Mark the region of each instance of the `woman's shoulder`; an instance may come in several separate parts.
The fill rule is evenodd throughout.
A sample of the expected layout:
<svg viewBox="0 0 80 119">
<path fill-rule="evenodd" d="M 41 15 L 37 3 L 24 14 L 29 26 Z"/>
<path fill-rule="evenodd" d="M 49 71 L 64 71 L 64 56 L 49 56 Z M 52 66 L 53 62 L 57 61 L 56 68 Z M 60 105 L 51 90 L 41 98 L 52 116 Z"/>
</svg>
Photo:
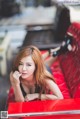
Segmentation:
<svg viewBox="0 0 80 119">
<path fill-rule="evenodd" d="M 50 79 L 51 78 L 48 78 L 44 79 L 44 80 L 46 84 L 47 85 L 51 84 L 55 84 L 54 80 Z"/>
</svg>

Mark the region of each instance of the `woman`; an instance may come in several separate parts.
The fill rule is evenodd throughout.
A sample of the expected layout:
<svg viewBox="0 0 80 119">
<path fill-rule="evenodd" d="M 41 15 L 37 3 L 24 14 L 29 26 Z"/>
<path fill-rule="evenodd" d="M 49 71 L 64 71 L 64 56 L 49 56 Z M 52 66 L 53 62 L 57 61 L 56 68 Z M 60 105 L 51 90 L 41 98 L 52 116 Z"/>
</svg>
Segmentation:
<svg viewBox="0 0 80 119">
<path fill-rule="evenodd" d="M 37 48 L 34 46 L 29 46 L 25 48 L 20 51 L 15 60 L 13 66 L 13 70 L 10 74 L 10 79 L 13 89 L 14 89 L 15 101 L 19 102 L 30 101 L 37 99 L 42 100 L 48 100 L 63 99 L 63 96 L 54 79 L 50 72 L 48 72 L 44 64 L 43 57 L 42 59 L 41 53 L 38 48 Z"/>
</svg>

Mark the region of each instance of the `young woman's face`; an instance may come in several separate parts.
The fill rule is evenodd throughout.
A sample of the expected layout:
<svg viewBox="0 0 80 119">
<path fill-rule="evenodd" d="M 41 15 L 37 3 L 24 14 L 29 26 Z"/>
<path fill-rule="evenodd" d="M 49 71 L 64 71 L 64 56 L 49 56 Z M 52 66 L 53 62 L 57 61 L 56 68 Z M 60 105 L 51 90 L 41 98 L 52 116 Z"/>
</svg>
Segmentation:
<svg viewBox="0 0 80 119">
<path fill-rule="evenodd" d="M 24 79 L 26 79 L 32 77 L 34 73 L 35 69 L 35 64 L 31 56 L 29 56 L 22 58 L 22 59 L 19 64 L 18 69 L 21 74 L 23 74 L 20 76 Z"/>
</svg>

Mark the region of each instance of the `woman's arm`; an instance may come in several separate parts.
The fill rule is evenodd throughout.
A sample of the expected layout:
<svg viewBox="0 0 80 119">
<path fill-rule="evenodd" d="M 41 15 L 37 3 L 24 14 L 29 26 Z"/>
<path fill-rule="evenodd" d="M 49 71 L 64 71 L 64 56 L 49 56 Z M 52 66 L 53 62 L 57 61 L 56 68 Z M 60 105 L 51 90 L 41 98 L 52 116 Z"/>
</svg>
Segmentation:
<svg viewBox="0 0 80 119">
<path fill-rule="evenodd" d="M 20 86 L 21 85 L 17 85 L 13 86 L 15 98 L 15 101 L 20 102 L 24 102 L 25 100 L 22 93 Z"/>
<path fill-rule="evenodd" d="M 25 101 L 32 101 L 38 99 L 39 99 L 39 93 L 36 93 L 32 94 L 27 94 L 25 97 Z"/>
<path fill-rule="evenodd" d="M 23 102 L 24 100 L 24 99 L 20 86 L 20 80 L 19 79 L 20 75 L 18 71 L 13 72 L 15 73 L 11 72 L 10 75 L 10 79 L 14 92 L 15 97 L 15 101 L 19 102 Z"/>
<path fill-rule="evenodd" d="M 47 90 L 48 89 L 53 93 L 51 94 L 41 94 L 41 96 L 39 96 L 39 93 L 29 94 L 26 95 L 25 100 L 27 101 L 31 101 L 36 99 L 47 100 L 52 100 L 59 99 L 63 99 L 63 96 L 60 90 L 57 85 L 53 80 L 47 79 L 45 80 L 46 86 Z"/>
<path fill-rule="evenodd" d="M 47 79 L 45 80 L 47 88 L 53 93 L 51 94 L 41 94 L 41 100 L 46 100 L 44 99 L 48 100 L 51 99 L 49 100 L 59 99 L 63 99 L 63 96 L 59 88 L 55 82 L 49 79 Z"/>
</svg>

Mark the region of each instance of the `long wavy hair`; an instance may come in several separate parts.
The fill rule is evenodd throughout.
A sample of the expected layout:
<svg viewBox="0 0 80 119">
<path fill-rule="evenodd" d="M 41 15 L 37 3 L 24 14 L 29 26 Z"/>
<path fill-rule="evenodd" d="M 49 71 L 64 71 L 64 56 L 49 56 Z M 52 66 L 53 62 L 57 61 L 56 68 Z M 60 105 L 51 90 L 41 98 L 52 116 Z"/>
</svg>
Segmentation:
<svg viewBox="0 0 80 119">
<path fill-rule="evenodd" d="M 31 55 L 32 58 L 35 64 L 36 70 L 35 68 L 34 76 L 36 81 L 36 85 L 37 84 L 42 87 L 45 87 L 45 83 L 44 79 L 50 79 L 54 81 L 55 81 L 51 73 L 47 71 L 46 66 L 45 66 L 40 50 L 36 47 L 31 45 L 29 46 L 28 46 L 22 49 L 17 56 L 14 61 L 13 66 L 13 71 L 18 70 L 19 63 L 21 60 L 23 58 L 27 56 Z"/>
</svg>

